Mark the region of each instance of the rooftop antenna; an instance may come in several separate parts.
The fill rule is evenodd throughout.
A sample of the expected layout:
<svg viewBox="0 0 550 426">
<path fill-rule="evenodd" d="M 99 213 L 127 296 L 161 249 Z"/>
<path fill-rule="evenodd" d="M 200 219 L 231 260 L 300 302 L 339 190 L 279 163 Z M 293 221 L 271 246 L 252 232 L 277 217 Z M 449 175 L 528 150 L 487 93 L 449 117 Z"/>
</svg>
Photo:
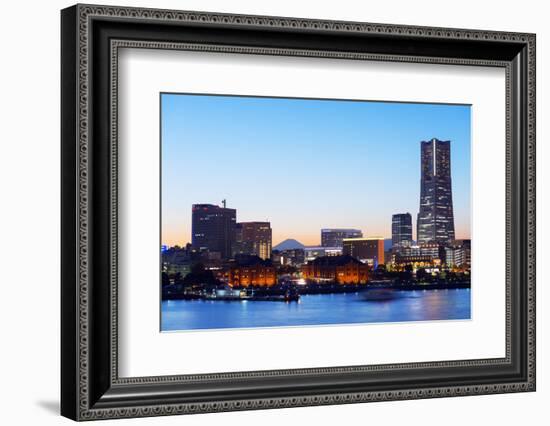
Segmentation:
<svg viewBox="0 0 550 426">
<path fill-rule="evenodd" d="M 223 208 L 226 208 L 226 199 L 224 199 L 222 200 Z"/>
</svg>

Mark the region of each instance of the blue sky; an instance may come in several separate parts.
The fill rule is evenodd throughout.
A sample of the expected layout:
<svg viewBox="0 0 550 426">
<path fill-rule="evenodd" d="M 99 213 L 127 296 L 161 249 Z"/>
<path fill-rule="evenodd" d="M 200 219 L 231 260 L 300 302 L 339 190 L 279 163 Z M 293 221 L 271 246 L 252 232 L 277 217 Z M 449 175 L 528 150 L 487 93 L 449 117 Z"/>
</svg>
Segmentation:
<svg viewBox="0 0 550 426">
<path fill-rule="evenodd" d="M 311 245 L 320 243 L 320 228 L 341 227 L 362 229 L 365 236 L 391 237 L 391 214 L 411 212 L 415 229 L 419 203 L 420 177 L 420 141 L 434 138 L 451 141 L 452 186 L 457 238 L 470 238 L 470 187 L 471 183 L 470 152 L 470 106 L 458 105 L 246 97 L 176 94 L 161 94 L 162 131 L 162 243 L 170 245 L 188 243 L 191 238 L 191 205 L 197 203 L 219 204 L 226 198 L 228 207 L 237 208 L 237 221 L 267 220 L 271 222 L 274 245 L 289 237 Z"/>
</svg>

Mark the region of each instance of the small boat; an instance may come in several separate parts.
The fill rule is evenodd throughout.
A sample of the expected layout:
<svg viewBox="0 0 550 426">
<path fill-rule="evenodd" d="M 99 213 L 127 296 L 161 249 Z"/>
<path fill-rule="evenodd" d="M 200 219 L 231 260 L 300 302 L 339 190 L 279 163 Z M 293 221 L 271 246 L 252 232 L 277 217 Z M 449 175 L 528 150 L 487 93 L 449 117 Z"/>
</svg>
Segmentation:
<svg viewBox="0 0 550 426">
<path fill-rule="evenodd" d="M 254 292 L 256 291 L 247 292 L 246 290 L 232 289 L 225 288 L 223 289 L 217 289 L 210 293 L 205 294 L 201 298 L 205 300 L 214 301 L 274 301 L 291 302 L 299 300 L 300 296 L 297 292 L 287 291 L 283 293 L 273 293 L 264 291 Z"/>
<path fill-rule="evenodd" d="M 392 289 L 370 289 L 361 293 L 363 300 L 368 301 L 387 301 L 399 298 L 399 293 Z"/>
</svg>

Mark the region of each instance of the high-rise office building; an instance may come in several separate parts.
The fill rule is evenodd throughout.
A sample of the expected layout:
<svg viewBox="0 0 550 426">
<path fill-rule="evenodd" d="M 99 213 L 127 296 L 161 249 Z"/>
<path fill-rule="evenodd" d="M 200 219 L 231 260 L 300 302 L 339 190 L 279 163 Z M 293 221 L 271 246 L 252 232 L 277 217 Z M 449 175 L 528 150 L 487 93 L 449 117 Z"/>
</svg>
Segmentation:
<svg viewBox="0 0 550 426">
<path fill-rule="evenodd" d="M 417 237 L 418 243 L 437 242 L 445 243 L 454 240 L 455 236 L 451 178 L 451 158 L 450 141 L 441 141 L 434 138 L 429 141 L 421 141 L 421 173 L 420 206 L 417 221 Z"/>
<path fill-rule="evenodd" d="M 401 214 L 396 214 L 392 215 L 392 248 L 397 249 L 404 247 L 412 246 L 412 217 L 410 213 L 403 213 Z"/>
<path fill-rule="evenodd" d="M 224 207 L 210 204 L 194 204 L 192 207 L 192 247 L 199 250 L 207 250 L 212 253 L 218 253 L 222 259 L 227 259 L 231 257 L 232 249 L 235 239 L 236 215 L 236 209 L 226 208 L 224 200 Z"/>
<path fill-rule="evenodd" d="M 369 237 L 367 238 L 352 238 L 343 240 L 343 255 L 349 255 L 363 262 L 376 267 L 380 264 L 384 264 L 384 239 L 381 237 Z"/>
<path fill-rule="evenodd" d="M 321 246 L 326 247 L 343 247 L 343 238 L 359 238 L 363 237 L 362 231 L 357 229 L 321 229 Z"/>
<path fill-rule="evenodd" d="M 272 230 L 270 226 L 270 222 L 241 222 L 236 224 L 235 241 L 233 252 L 234 255 L 239 254 L 254 255 L 259 257 L 262 259 L 270 259 L 272 250 Z"/>
</svg>

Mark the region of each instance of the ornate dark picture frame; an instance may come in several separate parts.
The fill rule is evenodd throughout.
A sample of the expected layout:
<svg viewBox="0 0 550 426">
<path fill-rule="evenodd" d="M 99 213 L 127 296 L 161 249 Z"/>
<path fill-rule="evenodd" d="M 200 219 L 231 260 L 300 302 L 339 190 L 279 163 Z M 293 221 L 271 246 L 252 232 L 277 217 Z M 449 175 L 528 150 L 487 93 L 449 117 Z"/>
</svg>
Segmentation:
<svg viewBox="0 0 550 426">
<path fill-rule="evenodd" d="M 61 11 L 62 41 L 62 121 L 62 281 L 61 414 L 75 420 L 84 420 L 270 408 L 514 392 L 535 390 L 535 35 L 528 34 L 284 18 L 83 5 L 77 5 Z M 118 378 L 117 337 L 117 52 L 120 47 L 191 50 L 372 60 L 503 67 L 506 71 L 507 132 L 506 197 L 506 354 L 505 358 L 421 363 L 362 366 L 329 366 L 325 368 L 175 376 Z"/>
</svg>

